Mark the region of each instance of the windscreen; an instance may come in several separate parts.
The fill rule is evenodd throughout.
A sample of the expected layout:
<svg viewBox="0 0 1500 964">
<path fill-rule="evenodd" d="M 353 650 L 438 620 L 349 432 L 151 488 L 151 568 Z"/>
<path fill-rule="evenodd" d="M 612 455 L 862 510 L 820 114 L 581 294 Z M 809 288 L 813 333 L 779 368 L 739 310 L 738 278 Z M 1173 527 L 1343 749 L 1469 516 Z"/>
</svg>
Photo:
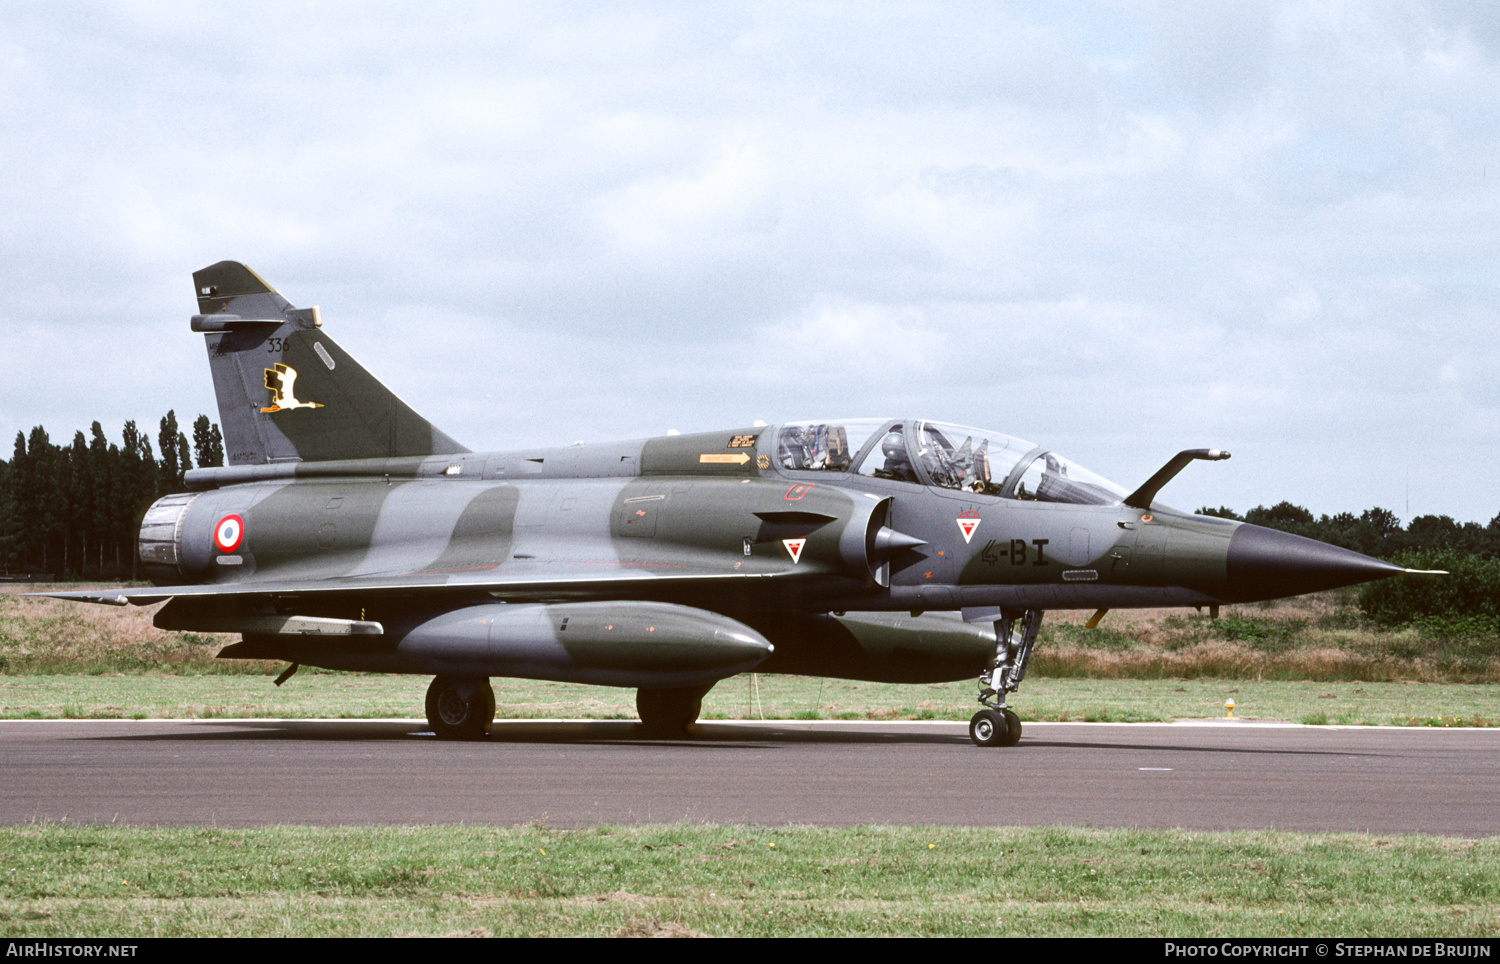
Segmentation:
<svg viewBox="0 0 1500 964">
<path fill-rule="evenodd" d="M 1111 505 L 1119 503 L 1129 494 L 1122 488 L 1052 452 L 1041 452 L 1026 465 L 1010 487 L 1009 495 L 1019 500 L 1095 505 Z"/>
</svg>

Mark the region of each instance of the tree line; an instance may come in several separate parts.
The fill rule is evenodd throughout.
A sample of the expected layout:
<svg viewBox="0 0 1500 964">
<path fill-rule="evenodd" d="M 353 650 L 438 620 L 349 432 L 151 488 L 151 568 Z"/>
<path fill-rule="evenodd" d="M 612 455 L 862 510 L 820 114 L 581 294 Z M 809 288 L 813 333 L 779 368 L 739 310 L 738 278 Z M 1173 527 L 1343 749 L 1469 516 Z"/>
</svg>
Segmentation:
<svg viewBox="0 0 1500 964">
<path fill-rule="evenodd" d="M 1350 512 L 1316 516 L 1306 508 L 1284 501 L 1270 507 L 1257 506 L 1241 516 L 1226 507 L 1197 509 L 1198 514 L 1242 521 L 1299 535 L 1347 548 L 1378 558 L 1389 559 L 1399 554 L 1445 552 L 1487 559 L 1500 559 L 1500 513 L 1484 525 L 1474 522 L 1459 523 L 1448 515 L 1424 515 L 1415 517 L 1405 527 L 1391 510 L 1376 507 L 1366 510 L 1357 516 Z"/>
<path fill-rule="evenodd" d="M 99 421 L 93 422 L 88 436 L 77 430 L 70 445 L 55 444 L 41 425 L 16 436 L 11 461 L 0 461 L 0 568 L 6 573 L 54 574 L 57 578 L 131 579 L 136 573 L 136 541 L 141 514 L 157 497 L 184 489 L 183 476 L 191 468 L 223 465 L 224 455 L 221 429 L 205 415 L 199 415 L 192 427 L 192 443 L 180 429 L 173 410 L 161 418 L 154 448 L 149 433 L 141 431 L 133 420 L 125 423 L 119 444 L 107 440 Z"/>
</svg>

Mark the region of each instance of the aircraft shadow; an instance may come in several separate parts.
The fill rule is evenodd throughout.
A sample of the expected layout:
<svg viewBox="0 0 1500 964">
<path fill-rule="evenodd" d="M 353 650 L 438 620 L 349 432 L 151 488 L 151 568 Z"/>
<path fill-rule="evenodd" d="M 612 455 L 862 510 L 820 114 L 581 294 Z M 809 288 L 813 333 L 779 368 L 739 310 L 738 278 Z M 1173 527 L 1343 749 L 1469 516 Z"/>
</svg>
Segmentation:
<svg viewBox="0 0 1500 964">
<path fill-rule="evenodd" d="M 701 723 L 692 733 L 679 737 L 654 737 L 646 734 L 640 722 L 620 720 L 582 721 L 528 721 L 498 720 L 491 734 L 483 741 L 458 741 L 439 745 L 461 747 L 530 743 L 614 745 L 713 746 L 767 745 L 800 743 L 847 744 L 968 744 L 967 735 L 960 733 L 873 730 L 869 729 L 809 730 L 776 727 L 773 723 L 742 726 L 720 722 Z M 438 743 L 425 723 L 418 721 L 239 720 L 217 721 L 209 719 L 189 726 L 174 722 L 170 729 L 130 734 L 84 735 L 73 739 L 136 742 L 179 742 L 272 740 L 350 742 L 427 741 Z"/>
<path fill-rule="evenodd" d="M 547 720 L 498 720 L 487 740 L 440 743 L 422 721 L 237 720 L 233 721 L 204 720 L 190 725 L 175 722 L 167 729 L 141 733 L 79 736 L 73 739 L 134 742 L 233 742 L 237 741 L 354 742 L 421 741 L 456 748 L 534 744 L 746 749 L 799 745 L 920 745 L 968 747 L 971 741 L 956 722 L 952 732 L 928 727 L 902 728 L 898 721 L 889 728 L 779 725 L 775 722 L 742 723 L 729 721 L 709 721 L 698 725 L 691 734 L 676 738 L 651 737 L 638 722 L 629 720 L 565 721 Z M 1362 751 L 1347 747 L 1311 748 L 1184 743 L 1178 739 L 1160 742 L 1060 739 L 1025 736 L 1015 748 L 988 750 L 995 756 L 1043 750 L 1103 750 L 1166 753 L 1384 757 L 1389 753 Z"/>
</svg>

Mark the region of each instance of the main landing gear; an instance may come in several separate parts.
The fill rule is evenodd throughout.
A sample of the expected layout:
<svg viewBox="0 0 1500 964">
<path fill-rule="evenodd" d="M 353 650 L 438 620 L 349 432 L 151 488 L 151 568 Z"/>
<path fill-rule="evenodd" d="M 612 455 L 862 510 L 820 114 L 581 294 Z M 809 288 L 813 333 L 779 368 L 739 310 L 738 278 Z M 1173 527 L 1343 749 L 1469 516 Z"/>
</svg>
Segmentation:
<svg viewBox="0 0 1500 964">
<path fill-rule="evenodd" d="M 639 689 L 637 695 L 637 708 L 640 719 L 648 735 L 659 738 L 678 738 L 686 735 L 689 727 L 696 722 L 701 711 L 702 700 L 712 687 L 711 683 L 706 686 L 666 689 Z"/>
<path fill-rule="evenodd" d="M 426 695 L 426 712 L 428 723 L 439 740 L 477 740 L 486 737 L 495 716 L 495 696 L 487 678 L 478 678 L 438 676 L 431 685 Z"/>
<path fill-rule="evenodd" d="M 1006 706 L 1006 695 L 1017 690 L 1025 675 L 1037 633 L 1044 614 L 1042 610 L 1015 610 L 1002 608 L 995 625 L 996 635 L 996 656 L 989 669 L 978 680 L 979 690 L 978 699 L 986 708 L 976 713 L 969 723 L 970 738 L 977 746 L 1016 746 L 1021 736 L 1022 727 L 1018 716 Z"/>
</svg>

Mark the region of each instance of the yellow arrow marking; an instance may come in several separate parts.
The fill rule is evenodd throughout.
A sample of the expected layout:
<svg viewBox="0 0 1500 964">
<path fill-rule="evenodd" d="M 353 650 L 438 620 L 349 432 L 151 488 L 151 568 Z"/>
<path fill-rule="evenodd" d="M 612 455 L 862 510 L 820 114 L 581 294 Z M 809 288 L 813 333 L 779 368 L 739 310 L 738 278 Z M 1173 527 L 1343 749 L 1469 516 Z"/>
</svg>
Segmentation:
<svg viewBox="0 0 1500 964">
<path fill-rule="evenodd" d="M 700 454 L 699 463 L 734 464 L 743 465 L 751 459 L 747 453 L 741 452 L 734 454 L 726 454 L 710 453 Z"/>
</svg>

